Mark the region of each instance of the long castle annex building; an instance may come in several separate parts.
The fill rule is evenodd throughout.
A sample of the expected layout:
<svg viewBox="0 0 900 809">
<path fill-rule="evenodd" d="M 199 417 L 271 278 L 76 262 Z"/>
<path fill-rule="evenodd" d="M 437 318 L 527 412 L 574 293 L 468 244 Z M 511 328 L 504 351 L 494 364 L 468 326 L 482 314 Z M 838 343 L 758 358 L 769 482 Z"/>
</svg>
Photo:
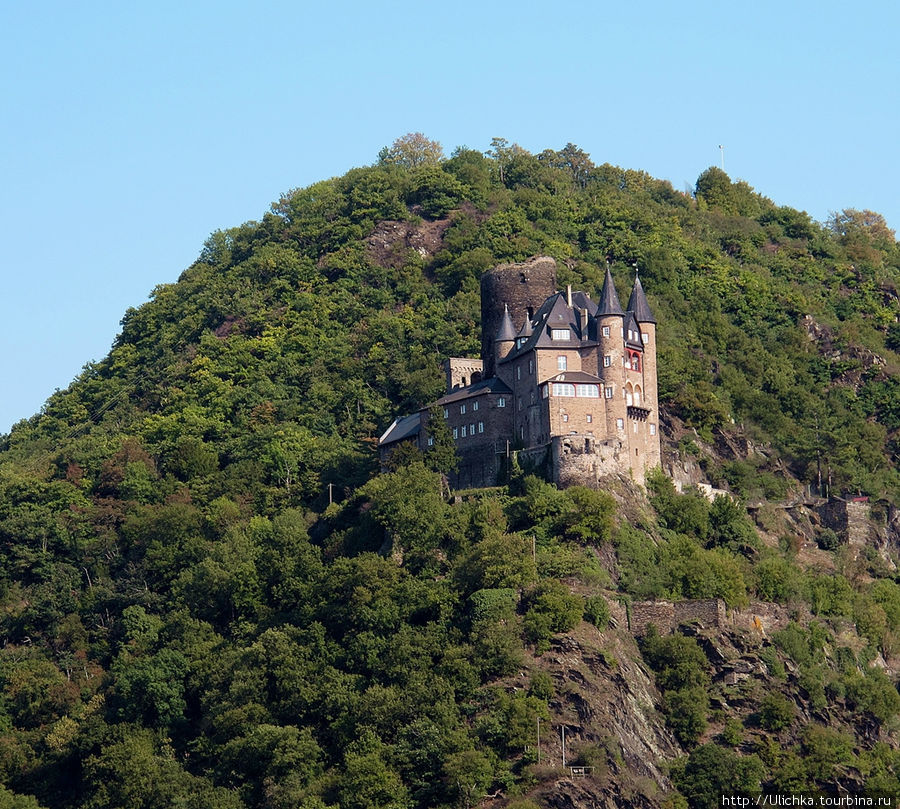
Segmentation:
<svg viewBox="0 0 900 809">
<path fill-rule="evenodd" d="M 432 442 L 428 427 L 430 416 L 443 417 L 459 456 L 459 470 L 449 480 L 456 489 L 494 485 L 512 452 L 517 452 L 521 464 L 543 468 L 550 479 L 561 486 L 577 484 L 596 486 L 600 479 L 611 474 L 629 474 L 641 484 L 647 471 L 660 464 L 657 399 L 656 323 L 637 276 L 626 309 L 621 306 L 609 269 L 598 303 L 583 292 L 557 292 L 556 265 L 552 258 L 538 257 L 521 264 L 502 265 L 484 275 L 481 282 L 482 350 L 480 359 L 452 358 L 445 363 L 448 393 L 428 408 L 394 421 L 381 437 L 379 447 L 383 460 L 401 441 L 414 441 L 424 453 Z"/>
</svg>

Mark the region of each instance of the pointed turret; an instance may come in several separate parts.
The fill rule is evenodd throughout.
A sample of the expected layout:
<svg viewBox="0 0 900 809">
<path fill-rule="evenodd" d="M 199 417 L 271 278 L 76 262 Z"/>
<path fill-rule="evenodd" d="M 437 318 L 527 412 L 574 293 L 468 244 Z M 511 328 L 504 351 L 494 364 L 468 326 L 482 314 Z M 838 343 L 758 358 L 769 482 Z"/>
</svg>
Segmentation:
<svg viewBox="0 0 900 809">
<path fill-rule="evenodd" d="M 598 306 L 597 317 L 609 315 L 622 315 L 624 314 L 616 291 L 609 267 L 607 266 L 605 279 Z"/>
<path fill-rule="evenodd" d="M 515 346 L 516 332 L 513 321 L 506 304 L 504 304 L 504 311 L 501 321 L 500 326 L 494 339 L 494 368 L 498 365 L 501 360 L 508 356 Z"/>
<path fill-rule="evenodd" d="M 512 318 L 509 312 L 508 305 L 504 304 L 504 313 L 502 317 L 500 326 L 494 339 L 495 343 L 500 342 L 515 341 L 516 337 L 516 333 Z"/>
<path fill-rule="evenodd" d="M 516 338 L 517 342 L 517 345 L 521 346 L 525 342 L 532 336 L 534 329 L 530 319 L 527 316 L 522 327 L 519 331 Z"/>
<path fill-rule="evenodd" d="M 655 323 L 657 322 L 650 308 L 645 296 L 639 276 L 636 273 L 634 285 L 628 304 L 628 311 L 632 312 L 638 323 Z"/>
</svg>

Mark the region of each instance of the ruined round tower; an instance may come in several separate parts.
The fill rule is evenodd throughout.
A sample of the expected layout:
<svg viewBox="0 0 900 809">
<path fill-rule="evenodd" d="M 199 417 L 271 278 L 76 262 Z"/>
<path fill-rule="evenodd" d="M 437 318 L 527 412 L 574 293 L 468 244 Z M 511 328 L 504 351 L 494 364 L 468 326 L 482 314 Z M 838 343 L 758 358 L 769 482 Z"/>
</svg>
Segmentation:
<svg viewBox="0 0 900 809">
<path fill-rule="evenodd" d="M 557 290 L 556 263 L 552 257 L 539 256 L 520 263 L 500 265 L 482 275 L 481 284 L 482 358 L 484 365 L 484 378 L 495 376 L 493 343 L 504 317 L 504 306 L 508 307 L 516 333 L 521 329 L 526 319 L 531 317 L 549 296 L 553 295 Z"/>
</svg>

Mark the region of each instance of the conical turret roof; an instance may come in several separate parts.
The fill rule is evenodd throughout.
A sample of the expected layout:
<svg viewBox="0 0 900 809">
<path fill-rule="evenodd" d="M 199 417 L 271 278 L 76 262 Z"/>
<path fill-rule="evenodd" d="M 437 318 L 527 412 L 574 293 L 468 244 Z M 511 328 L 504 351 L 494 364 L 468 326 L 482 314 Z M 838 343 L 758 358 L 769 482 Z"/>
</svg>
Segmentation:
<svg viewBox="0 0 900 809">
<path fill-rule="evenodd" d="M 532 335 L 534 330 L 533 326 L 529 318 L 526 317 L 522 327 L 517 335 L 517 339 L 526 339 Z"/>
<path fill-rule="evenodd" d="M 609 315 L 624 315 L 614 284 L 609 267 L 607 266 L 605 279 L 598 306 L 597 317 Z"/>
<path fill-rule="evenodd" d="M 515 341 L 516 337 L 515 328 L 506 303 L 504 306 L 504 314 L 501 320 L 500 326 L 494 340 L 496 342 Z"/>
<path fill-rule="evenodd" d="M 628 304 L 628 311 L 632 312 L 639 323 L 644 322 L 656 323 L 657 322 L 650 308 L 645 296 L 639 276 L 636 275 L 633 289 Z"/>
</svg>

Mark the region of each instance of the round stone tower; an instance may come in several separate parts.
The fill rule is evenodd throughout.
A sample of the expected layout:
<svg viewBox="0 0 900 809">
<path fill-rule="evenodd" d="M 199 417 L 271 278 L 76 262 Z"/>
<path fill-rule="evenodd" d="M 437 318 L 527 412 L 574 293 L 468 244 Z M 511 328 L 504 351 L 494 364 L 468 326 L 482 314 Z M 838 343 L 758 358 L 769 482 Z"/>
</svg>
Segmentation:
<svg viewBox="0 0 900 809">
<path fill-rule="evenodd" d="M 494 377 L 494 341 L 504 317 L 504 307 L 508 307 L 517 334 L 527 319 L 532 317 L 545 300 L 557 291 L 556 261 L 552 257 L 538 256 L 524 262 L 500 265 L 485 273 L 481 280 L 482 359 L 484 364 L 484 378 Z"/>
</svg>

